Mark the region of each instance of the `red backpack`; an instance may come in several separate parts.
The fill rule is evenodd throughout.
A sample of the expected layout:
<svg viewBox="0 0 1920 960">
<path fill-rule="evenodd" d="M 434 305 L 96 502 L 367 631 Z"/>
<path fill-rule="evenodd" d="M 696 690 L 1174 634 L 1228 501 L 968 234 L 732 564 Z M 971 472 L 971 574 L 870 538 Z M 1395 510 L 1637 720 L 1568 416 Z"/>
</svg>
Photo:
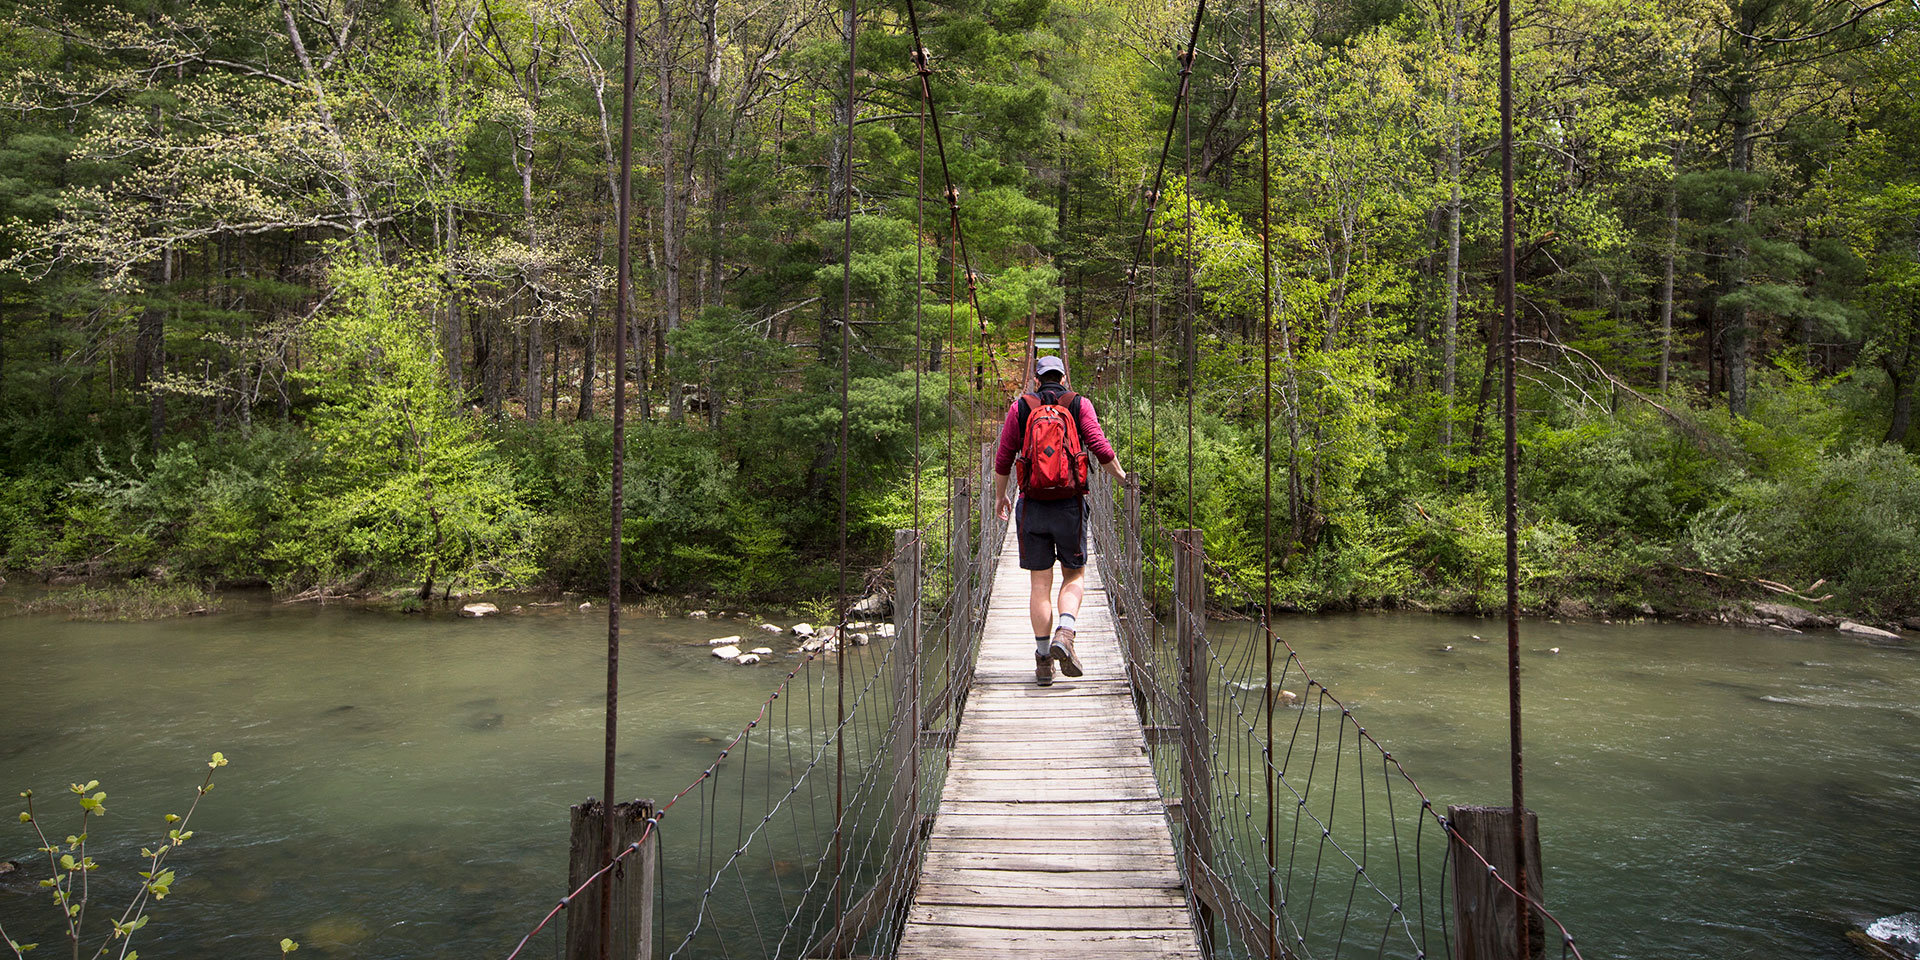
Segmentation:
<svg viewBox="0 0 1920 960">
<path fill-rule="evenodd" d="M 1024 423 L 1022 448 L 1017 460 L 1019 486 L 1024 496 L 1038 500 L 1062 499 L 1086 494 L 1089 488 L 1089 464 L 1079 434 L 1076 408 L 1082 399 L 1072 391 L 1045 391 L 1053 396 L 1051 403 L 1041 392 L 1022 395 L 1028 410 Z"/>
</svg>

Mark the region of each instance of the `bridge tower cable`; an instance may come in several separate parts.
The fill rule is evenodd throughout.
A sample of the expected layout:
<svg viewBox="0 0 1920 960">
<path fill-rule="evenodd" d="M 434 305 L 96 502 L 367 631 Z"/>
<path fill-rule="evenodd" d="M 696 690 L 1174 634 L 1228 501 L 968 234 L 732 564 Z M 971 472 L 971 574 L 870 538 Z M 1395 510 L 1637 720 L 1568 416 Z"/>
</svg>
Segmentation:
<svg viewBox="0 0 1920 960">
<path fill-rule="evenodd" d="M 1196 275 L 1194 259 L 1194 225 L 1191 138 L 1191 97 L 1183 95 L 1181 108 L 1183 156 L 1184 246 L 1184 306 L 1182 318 L 1182 354 L 1186 399 L 1186 529 L 1197 529 L 1194 492 L 1194 414 L 1196 379 L 1197 332 L 1195 328 L 1195 307 Z M 1190 92 L 1191 76 L 1195 61 L 1195 50 L 1191 46 L 1181 57 L 1181 88 L 1184 93 Z"/>
<path fill-rule="evenodd" d="M 1517 520 L 1517 428 L 1516 389 L 1517 335 L 1515 309 L 1516 260 L 1515 253 L 1515 203 L 1513 173 L 1512 84 L 1510 0 L 1499 0 L 1499 26 L 1502 202 L 1502 279 L 1500 292 L 1503 321 L 1503 396 L 1506 599 L 1512 812 L 1512 841 L 1516 868 L 1514 880 L 1517 956 L 1528 958 L 1531 938 L 1525 834 L 1526 813 L 1523 788 L 1521 687 L 1519 656 L 1519 625 Z"/>
<path fill-rule="evenodd" d="M 1266 0 L 1258 0 L 1259 96 L 1261 206 L 1263 373 L 1263 458 L 1262 551 L 1263 590 L 1261 621 L 1263 633 L 1264 675 L 1264 697 L 1274 697 L 1274 632 L 1272 620 L 1272 380 L 1273 272 L 1271 243 L 1268 49 Z M 1273 710 L 1263 708 L 1265 726 L 1261 757 L 1266 809 L 1266 826 L 1263 845 L 1266 857 L 1266 957 L 1278 957 L 1278 918 L 1276 897 L 1277 849 L 1273 839 L 1277 826 L 1272 759 L 1274 735 Z"/>
<path fill-rule="evenodd" d="M 838 520 L 838 577 L 835 638 L 843 653 L 836 657 L 836 715 L 835 820 L 833 834 L 834 868 L 832 899 L 837 917 L 846 915 L 844 872 L 845 842 L 844 831 L 845 821 L 846 653 L 849 648 L 847 589 L 848 551 L 847 547 L 849 471 L 848 461 L 850 405 L 849 400 L 852 305 L 851 276 L 852 220 L 854 208 L 854 152 L 855 142 L 858 0 L 846 0 L 846 121 L 843 164 L 843 291 L 840 356 L 840 400 Z"/>
<path fill-rule="evenodd" d="M 602 806 L 604 825 L 600 846 L 603 869 L 613 865 L 616 821 L 614 813 L 619 661 L 621 632 L 622 556 L 624 516 L 625 404 L 626 346 L 628 334 L 630 293 L 633 94 L 635 89 L 634 62 L 636 22 L 635 0 L 625 0 L 623 15 L 623 75 L 621 134 L 617 206 L 617 244 L 613 421 L 611 463 L 608 623 Z M 600 888 L 599 932 L 600 960 L 609 959 L 612 924 L 612 896 L 609 884 Z"/>
</svg>

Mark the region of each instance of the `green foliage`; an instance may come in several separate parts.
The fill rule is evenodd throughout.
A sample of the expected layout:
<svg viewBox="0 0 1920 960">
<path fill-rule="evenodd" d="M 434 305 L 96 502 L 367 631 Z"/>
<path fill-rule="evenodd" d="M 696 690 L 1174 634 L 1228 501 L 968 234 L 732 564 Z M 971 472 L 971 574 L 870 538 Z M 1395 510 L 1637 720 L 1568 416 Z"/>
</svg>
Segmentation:
<svg viewBox="0 0 1920 960">
<path fill-rule="evenodd" d="M 165 835 L 151 846 L 141 848 L 140 855 L 146 862 L 130 900 L 117 917 L 107 914 L 108 931 L 88 953 L 82 949 L 88 935 L 87 910 L 91 902 L 101 898 L 96 891 L 101 864 L 88 855 L 91 820 L 107 816 L 107 794 L 96 780 L 68 785 L 79 811 L 78 828 L 61 841 L 50 838 L 46 824 L 48 814 L 36 809 L 34 790 L 21 791 L 25 807 L 18 817 L 38 841 L 37 851 L 46 857 L 50 876 L 38 882 L 41 889 L 48 891 L 61 923 L 60 931 L 74 957 L 86 956 L 96 960 L 113 955 L 121 960 L 135 960 L 138 954 L 130 949 L 132 936 L 150 923 L 152 906 L 170 895 L 179 875 L 165 864 L 171 855 L 195 836 L 189 825 L 201 801 L 214 789 L 214 773 L 230 763 L 222 752 L 214 752 L 206 763 L 207 770 L 185 814 L 164 815 Z M 18 957 L 35 948 L 37 943 L 20 943 L 0 927 L 0 937 Z"/>
<path fill-rule="evenodd" d="M 1912 610 L 1920 593 L 1920 461 L 1896 445 L 1868 445 L 1821 462 L 1804 482 L 1781 482 L 1756 498 L 1761 506 L 1766 543 L 1761 552 L 1783 574 L 1803 584 L 1824 578 L 1855 607 L 1884 616 Z"/>
<path fill-rule="evenodd" d="M 136 579 L 124 583 L 101 586 L 85 586 L 55 591 L 32 598 L 23 604 L 24 611 L 31 613 L 64 612 L 73 620 L 147 620 L 215 612 L 220 608 L 220 599 L 202 584 L 188 582 Z"/>
<path fill-rule="evenodd" d="M 436 274 L 428 269 L 341 266 L 336 269 L 337 306 L 327 312 L 310 337 L 318 360 L 301 377 L 321 401 L 310 421 L 324 460 L 299 491 L 300 507 L 291 524 L 295 536 L 273 546 L 293 583 L 328 583 L 365 569 L 377 576 L 422 584 L 423 593 L 439 580 L 483 589 L 525 583 L 537 569 L 532 549 L 535 523 L 511 474 L 501 470 L 494 446 L 469 422 L 446 408 L 443 369 L 429 314 L 438 295 Z"/>
</svg>

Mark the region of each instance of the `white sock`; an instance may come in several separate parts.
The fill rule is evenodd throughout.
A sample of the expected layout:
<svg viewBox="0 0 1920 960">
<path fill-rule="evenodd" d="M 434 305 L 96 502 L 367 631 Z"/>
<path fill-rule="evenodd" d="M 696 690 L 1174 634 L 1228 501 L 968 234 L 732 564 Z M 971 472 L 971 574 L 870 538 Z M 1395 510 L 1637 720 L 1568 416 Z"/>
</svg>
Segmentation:
<svg viewBox="0 0 1920 960">
<path fill-rule="evenodd" d="M 1050 654 L 1051 642 L 1049 637 L 1036 637 L 1037 646 L 1036 649 L 1036 655 L 1040 657 L 1045 657 Z"/>
<path fill-rule="evenodd" d="M 1061 613 L 1056 617 L 1056 628 L 1062 628 L 1070 630 L 1076 630 L 1076 615 Z"/>
</svg>

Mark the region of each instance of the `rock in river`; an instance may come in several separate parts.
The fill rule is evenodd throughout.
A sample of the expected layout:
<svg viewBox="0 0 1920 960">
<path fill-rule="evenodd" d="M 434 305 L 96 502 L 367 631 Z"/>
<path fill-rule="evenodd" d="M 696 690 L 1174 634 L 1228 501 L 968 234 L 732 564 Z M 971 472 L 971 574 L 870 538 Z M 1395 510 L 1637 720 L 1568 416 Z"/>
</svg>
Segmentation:
<svg viewBox="0 0 1920 960">
<path fill-rule="evenodd" d="M 1851 621 L 1845 621 L 1840 624 L 1838 628 L 1841 632 L 1856 636 L 1872 639 L 1887 640 L 1898 640 L 1902 639 L 1899 634 Z"/>
<path fill-rule="evenodd" d="M 1920 912 L 1909 912 L 1878 919 L 1868 924 L 1864 930 L 1849 931 L 1847 936 L 1866 950 L 1870 955 L 1887 960 L 1915 960 L 1920 957 Z"/>
<path fill-rule="evenodd" d="M 465 605 L 461 609 L 460 613 L 464 617 L 478 618 L 498 614 L 500 609 L 494 604 L 482 602 Z"/>
<path fill-rule="evenodd" d="M 1801 629 L 1833 626 L 1834 620 L 1793 605 L 1774 603 L 1755 603 L 1752 608 L 1754 614 L 1765 621 L 1788 627 Z"/>
<path fill-rule="evenodd" d="M 717 658 L 724 659 L 733 659 L 738 657 L 742 654 L 740 650 L 737 646 L 729 645 L 716 647 L 712 651 L 712 655 Z"/>
</svg>

